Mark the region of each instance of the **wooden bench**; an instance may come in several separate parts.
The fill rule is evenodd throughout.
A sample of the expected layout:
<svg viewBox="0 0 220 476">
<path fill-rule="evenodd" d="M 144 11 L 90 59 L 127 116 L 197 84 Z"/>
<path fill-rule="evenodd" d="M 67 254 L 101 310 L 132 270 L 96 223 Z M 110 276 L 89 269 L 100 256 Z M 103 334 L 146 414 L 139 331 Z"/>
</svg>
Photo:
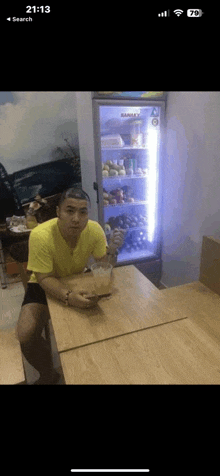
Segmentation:
<svg viewBox="0 0 220 476">
<path fill-rule="evenodd" d="M 0 385 L 13 384 L 25 384 L 26 380 L 24 370 L 21 351 L 20 344 L 16 336 L 15 328 L 11 329 L 0 330 Z"/>
<path fill-rule="evenodd" d="M 203 326 L 210 332 L 212 326 L 212 332 L 220 341 L 220 241 L 211 236 L 204 236 L 202 245 L 199 280 L 186 284 L 165 289 L 160 291 L 166 297 L 169 304 L 177 303 L 180 308 L 185 311 L 186 315 L 200 321 Z"/>
</svg>

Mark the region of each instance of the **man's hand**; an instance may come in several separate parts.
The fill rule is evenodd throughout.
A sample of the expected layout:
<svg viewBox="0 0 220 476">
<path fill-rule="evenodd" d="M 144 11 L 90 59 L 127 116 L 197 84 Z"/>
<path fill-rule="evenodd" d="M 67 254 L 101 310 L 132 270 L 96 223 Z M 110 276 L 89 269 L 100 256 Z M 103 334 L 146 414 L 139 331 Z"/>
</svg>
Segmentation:
<svg viewBox="0 0 220 476">
<path fill-rule="evenodd" d="M 110 239 L 109 246 L 109 251 L 115 251 L 123 245 L 124 241 L 124 237 L 126 230 L 115 228 Z"/>
<path fill-rule="evenodd" d="M 77 289 L 79 290 L 72 291 L 72 292 L 68 297 L 68 301 L 70 306 L 81 308 L 90 308 L 95 306 L 100 298 L 98 295 L 92 293 L 87 291 L 88 290 Z"/>
</svg>

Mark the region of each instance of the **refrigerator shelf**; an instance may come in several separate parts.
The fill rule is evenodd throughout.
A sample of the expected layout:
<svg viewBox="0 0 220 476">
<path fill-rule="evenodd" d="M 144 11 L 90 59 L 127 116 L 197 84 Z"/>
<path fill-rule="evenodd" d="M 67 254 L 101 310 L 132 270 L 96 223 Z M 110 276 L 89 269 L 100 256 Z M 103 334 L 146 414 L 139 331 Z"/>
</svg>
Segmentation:
<svg viewBox="0 0 220 476">
<path fill-rule="evenodd" d="M 104 205 L 104 209 L 105 208 L 115 207 L 113 208 L 121 207 L 126 207 L 127 205 L 132 206 L 139 205 L 148 204 L 149 202 L 145 200 L 146 201 L 142 201 L 138 200 L 140 201 L 129 202 L 121 203 L 114 204 Z"/>
<path fill-rule="evenodd" d="M 145 150 L 145 152 L 148 148 L 147 146 L 145 147 L 135 147 L 129 146 L 125 146 L 123 147 L 109 147 L 101 148 L 102 151 L 109 150 L 107 151 L 112 150 L 121 150 L 119 151 L 126 150 Z"/>
<path fill-rule="evenodd" d="M 136 179 L 143 178 L 147 178 L 148 176 L 148 174 L 135 174 L 131 175 L 119 175 L 109 176 L 105 177 L 105 176 L 102 177 L 103 181 L 106 180 L 111 179 L 109 180 L 116 179 L 125 180 L 130 179 L 128 180 L 135 178 L 135 179 L 138 178 Z"/>
<path fill-rule="evenodd" d="M 128 228 L 124 228 L 123 226 L 116 226 L 113 228 L 112 228 L 110 232 L 105 232 L 106 236 L 108 236 L 110 237 L 112 233 L 116 228 L 120 230 L 122 230 L 127 233 L 128 232 L 138 231 L 142 231 L 142 230 L 147 234 L 148 225 L 146 224 L 147 225 L 133 226 L 132 228 L 132 226 Z"/>
<path fill-rule="evenodd" d="M 140 225 L 140 226 L 125 228 L 119 226 L 119 227 L 116 228 L 122 229 L 127 232 L 132 231 L 132 232 L 135 231 L 140 231 L 144 230 L 145 232 L 146 233 L 147 233 L 148 225 Z"/>
</svg>

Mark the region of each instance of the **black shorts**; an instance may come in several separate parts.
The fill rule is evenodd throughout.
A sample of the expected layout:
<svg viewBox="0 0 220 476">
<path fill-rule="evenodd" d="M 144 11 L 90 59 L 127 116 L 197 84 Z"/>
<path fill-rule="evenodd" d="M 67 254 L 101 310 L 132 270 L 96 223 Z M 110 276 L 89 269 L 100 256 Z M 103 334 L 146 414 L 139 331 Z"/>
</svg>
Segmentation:
<svg viewBox="0 0 220 476">
<path fill-rule="evenodd" d="M 47 305 L 46 295 L 45 292 L 39 284 L 40 283 L 27 283 L 27 289 L 25 293 L 24 299 L 22 303 L 22 306 L 29 303 L 38 303 Z"/>
</svg>

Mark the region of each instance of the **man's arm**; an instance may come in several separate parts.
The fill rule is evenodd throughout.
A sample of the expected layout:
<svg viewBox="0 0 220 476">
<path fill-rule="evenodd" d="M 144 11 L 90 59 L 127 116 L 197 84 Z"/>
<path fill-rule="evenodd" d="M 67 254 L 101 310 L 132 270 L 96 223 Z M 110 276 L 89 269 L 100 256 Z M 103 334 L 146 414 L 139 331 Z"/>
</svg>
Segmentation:
<svg viewBox="0 0 220 476">
<path fill-rule="evenodd" d="M 101 261 L 108 262 L 114 267 L 116 265 L 117 261 L 118 248 L 119 248 L 123 245 L 124 239 L 125 230 L 119 229 L 116 228 L 113 232 L 110 241 L 109 246 L 107 246 L 107 251 L 105 255 L 104 254 L 102 258 L 95 258 L 97 262 Z"/>
<path fill-rule="evenodd" d="M 95 259 L 97 263 L 100 262 L 108 262 L 114 267 L 116 265 L 117 261 L 117 256 L 116 254 L 112 255 L 114 254 L 106 254 L 101 258 L 95 258 Z"/>
<path fill-rule="evenodd" d="M 56 278 L 51 275 L 52 273 L 45 274 L 41 273 L 34 273 L 39 276 L 37 276 L 38 281 L 43 290 L 50 295 L 55 298 L 71 306 L 79 308 L 89 308 L 95 306 L 99 300 L 98 296 L 91 293 L 86 290 L 80 289 L 72 291 L 72 286 L 71 284 L 71 288 L 68 288 L 64 285 Z M 69 289 L 73 292 L 71 292 L 68 296 L 67 293 Z"/>
<path fill-rule="evenodd" d="M 39 273 L 35 272 L 38 282 L 44 291 L 53 297 L 64 302 L 65 302 L 66 296 L 67 291 L 69 290 L 66 285 L 65 285 L 58 280 L 58 279 L 54 277 L 52 273 Z"/>
</svg>

